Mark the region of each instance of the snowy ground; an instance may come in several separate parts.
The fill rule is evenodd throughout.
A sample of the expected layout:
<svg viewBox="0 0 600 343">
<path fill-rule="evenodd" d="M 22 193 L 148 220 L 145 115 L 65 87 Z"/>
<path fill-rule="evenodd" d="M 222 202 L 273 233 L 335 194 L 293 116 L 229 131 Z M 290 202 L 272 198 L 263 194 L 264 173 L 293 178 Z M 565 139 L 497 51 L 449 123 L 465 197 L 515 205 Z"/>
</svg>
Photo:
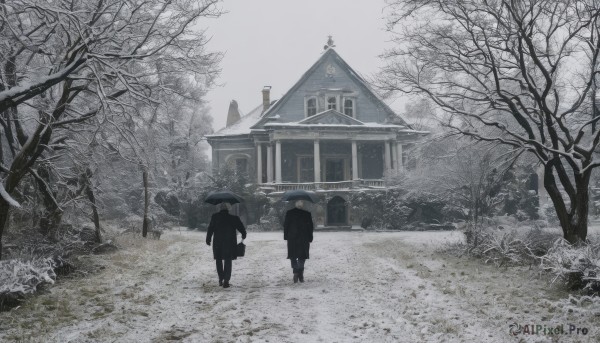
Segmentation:
<svg viewBox="0 0 600 343">
<path fill-rule="evenodd" d="M 389 233 L 337 232 L 316 233 L 306 268 L 304 284 L 294 284 L 281 233 L 248 233 L 246 257 L 234 262 L 231 289 L 218 288 L 211 250 L 204 242 L 204 233 L 171 231 L 159 241 L 135 239 L 122 240 L 128 247 L 110 256 L 90 257 L 107 268 L 91 277 L 61 280 L 47 293 L 32 299 L 21 307 L 0 315 L 0 341 L 53 342 L 161 342 L 179 340 L 185 342 L 554 342 L 600 342 L 600 302 L 570 302 L 565 293 L 549 285 L 528 268 L 498 269 L 470 259 L 451 257 L 436 250 L 442 243 L 462 239 L 460 232 L 405 232 Z M 587 335 L 510 335 L 509 328 L 511 323 L 540 325 L 548 327 L 562 325 L 568 333 L 569 324 L 588 329 Z"/>
</svg>

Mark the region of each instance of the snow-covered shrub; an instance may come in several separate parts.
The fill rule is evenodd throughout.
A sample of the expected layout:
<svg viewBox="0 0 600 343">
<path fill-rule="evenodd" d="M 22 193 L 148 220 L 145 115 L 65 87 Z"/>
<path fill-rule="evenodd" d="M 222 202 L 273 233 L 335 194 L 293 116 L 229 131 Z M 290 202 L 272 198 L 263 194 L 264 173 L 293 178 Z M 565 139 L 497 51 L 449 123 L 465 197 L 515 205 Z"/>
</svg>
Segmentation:
<svg viewBox="0 0 600 343">
<path fill-rule="evenodd" d="M 35 293 L 39 287 L 45 284 L 53 284 L 56 278 L 55 269 L 60 261 L 53 258 L 40 258 L 27 261 L 19 259 L 0 261 L 0 310 L 14 306 L 27 296 Z"/>
<path fill-rule="evenodd" d="M 458 218 L 452 216 L 455 212 L 448 210 L 449 205 L 425 192 L 408 192 L 401 188 L 392 188 L 385 191 L 376 192 L 370 191 L 364 191 L 355 193 L 351 195 L 350 201 L 355 222 L 360 223 L 363 228 L 370 229 L 403 230 L 412 230 L 430 226 L 424 224 L 438 224 L 453 220 Z"/>
<path fill-rule="evenodd" d="M 570 244 L 562 238 L 555 241 L 548 253 L 540 258 L 540 268 L 554 275 L 552 282 L 559 280 L 563 282 L 571 289 L 584 289 L 596 295 L 600 294 L 600 242 L 585 244 L 587 245 L 575 246 Z"/>
<path fill-rule="evenodd" d="M 528 262 L 532 263 L 533 257 L 529 244 L 520 238 L 514 230 L 511 231 L 490 235 L 488 240 L 485 240 L 482 244 L 482 252 L 486 259 L 486 263 L 491 262 L 497 266 L 510 265 L 522 265 Z"/>
<path fill-rule="evenodd" d="M 472 256 L 484 259 L 486 263 L 491 262 L 498 266 L 513 265 L 530 265 L 536 263 L 539 256 L 545 255 L 552 246 L 556 239 L 560 237 L 560 233 L 547 231 L 539 227 L 530 228 L 526 227 L 515 227 L 508 229 L 501 225 L 493 227 L 491 226 L 482 227 L 471 225 L 464 232 L 466 239 L 465 252 Z"/>
</svg>

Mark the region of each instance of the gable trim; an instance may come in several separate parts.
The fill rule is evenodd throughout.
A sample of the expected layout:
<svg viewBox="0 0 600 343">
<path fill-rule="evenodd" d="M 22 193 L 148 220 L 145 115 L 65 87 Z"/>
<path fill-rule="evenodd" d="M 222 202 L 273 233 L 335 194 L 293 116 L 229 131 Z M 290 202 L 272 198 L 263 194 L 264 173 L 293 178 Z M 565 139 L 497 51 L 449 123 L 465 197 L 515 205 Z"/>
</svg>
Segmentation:
<svg viewBox="0 0 600 343">
<path fill-rule="evenodd" d="M 299 124 L 319 124 L 320 119 L 323 119 L 327 117 L 338 117 L 342 120 L 351 123 L 345 125 L 353 125 L 364 126 L 364 123 L 354 118 L 344 114 L 338 111 L 330 109 L 316 114 L 312 116 L 306 118 L 296 123 Z"/>
</svg>

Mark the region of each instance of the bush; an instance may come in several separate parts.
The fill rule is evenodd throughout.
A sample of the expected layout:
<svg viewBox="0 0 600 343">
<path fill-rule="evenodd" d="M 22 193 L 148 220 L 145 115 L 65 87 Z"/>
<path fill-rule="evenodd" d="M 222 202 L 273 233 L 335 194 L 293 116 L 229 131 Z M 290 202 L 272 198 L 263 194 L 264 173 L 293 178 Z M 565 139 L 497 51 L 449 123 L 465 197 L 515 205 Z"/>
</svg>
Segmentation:
<svg viewBox="0 0 600 343">
<path fill-rule="evenodd" d="M 536 263 L 538 258 L 546 254 L 556 239 L 560 237 L 559 233 L 548 232 L 538 227 L 530 228 L 520 227 L 522 228 L 508 230 L 500 226 L 496 229 L 489 227 L 481 227 L 471 226 L 465 230 L 466 243 L 465 248 L 467 254 L 475 257 L 484 259 L 486 263 L 493 263 L 498 266 L 519 265 L 530 265 Z"/>
<path fill-rule="evenodd" d="M 416 192 L 410 193 L 402 189 L 394 188 L 384 191 L 364 191 L 355 193 L 351 195 L 350 201 L 355 222 L 360 223 L 361 227 L 371 229 L 400 230 L 409 230 L 417 228 L 430 227 L 428 224 L 438 224 L 462 218 L 464 216 L 457 216 L 457 211 L 453 208 L 429 194 L 421 192 L 417 193 Z"/>
<path fill-rule="evenodd" d="M 565 283 L 566 286 L 572 290 L 577 290 L 582 289 L 587 291 L 591 294 L 600 295 L 600 243 L 598 242 L 580 246 L 574 246 L 570 244 L 563 238 L 556 240 L 546 255 L 541 257 L 540 267 L 544 270 L 554 275 L 552 282 L 559 280 Z"/>
<path fill-rule="evenodd" d="M 0 310 L 4 310 L 17 305 L 27 296 L 35 293 L 39 288 L 45 284 L 53 284 L 56 277 L 55 268 L 59 267 L 60 260 L 52 258 L 40 258 L 27 261 L 19 259 L 0 261 Z"/>
</svg>

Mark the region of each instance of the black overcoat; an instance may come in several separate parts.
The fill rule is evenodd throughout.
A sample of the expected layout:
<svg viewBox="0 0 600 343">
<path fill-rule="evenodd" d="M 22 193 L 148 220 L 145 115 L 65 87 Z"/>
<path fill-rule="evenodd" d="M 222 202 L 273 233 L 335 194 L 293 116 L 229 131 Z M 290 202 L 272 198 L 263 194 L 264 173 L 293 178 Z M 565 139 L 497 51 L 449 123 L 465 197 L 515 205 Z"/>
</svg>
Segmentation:
<svg viewBox="0 0 600 343">
<path fill-rule="evenodd" d="M 313 225 L 312 216 L 310 212 L 298 208 L 294 208 L 286 212 L 284 223 L 284 239 L 287 240 L 288 255 L 288 259 L 294 258 L 305 259 L 309 258 L 310 243 L 313 241 Z"/>
<path fill-rule="evenodd" d="M 212 215 L 210 223 L 207 232 L 206 241 L 209 245 L 214 234 L 214 240 L 212 246 L 214 259 L 237 259 L 237 254 L 236 249 L 237 243 L 236 230 L 242 234 L 242 238 L 246 239 L 246 231 L 243 224 L 238 216 L 232 215 L 228 213 L 228 210 L 224 209 Z"/>
</svg>

